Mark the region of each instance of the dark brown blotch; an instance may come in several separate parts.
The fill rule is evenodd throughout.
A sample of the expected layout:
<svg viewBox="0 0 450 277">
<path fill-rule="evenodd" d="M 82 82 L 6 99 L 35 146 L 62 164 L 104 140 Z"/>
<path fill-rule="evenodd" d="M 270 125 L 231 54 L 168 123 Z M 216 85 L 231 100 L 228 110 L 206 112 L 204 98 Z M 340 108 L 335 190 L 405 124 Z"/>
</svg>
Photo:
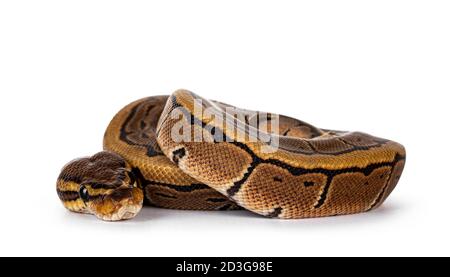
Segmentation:
<svg viewBox="0 0 450 277">
<path fill-rule="evenodd" d="M 272 178 L 274 179 L 273 180 L 277 182 L 282 182 L 283 181 L 281 177 L 276 176 Z"/>
<path fill-rule="evenodd" d="M 70 181 L 92 187 L 95 189 L 113 189 L 119 187 L 128 181 L 128 182 L 133 181 L 128 169 L 128 165 L 124 159 L 117 154 L 107 151 L 102 151 L 90 157 L 82 158 L 74 160 L 67 164 L 62 170 L 58 178 L 58 179 L 69 182 Z"/>
<path fill-rule="evenodd" d="M 174 163 L 178 164 L 180 159 L 184 157 L 186 155 L 186 151 L 185 148 L 180 148 L 178 149 L 173 151 L 172 154 L 172 159 Z"/>
</svg>

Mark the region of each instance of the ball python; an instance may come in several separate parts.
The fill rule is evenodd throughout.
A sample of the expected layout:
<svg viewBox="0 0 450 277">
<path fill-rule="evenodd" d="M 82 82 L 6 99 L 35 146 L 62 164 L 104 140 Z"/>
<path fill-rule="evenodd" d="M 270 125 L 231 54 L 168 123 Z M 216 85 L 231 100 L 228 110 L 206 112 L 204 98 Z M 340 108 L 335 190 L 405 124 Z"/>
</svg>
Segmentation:
<svg viewBox="0 0 450 277">
<path fill-rule="evenodd" d="M 370 211 L 380 206 L 396 186 L 404 167 L 406 155 L 405 149 L 401 144 L 364 133 L 326 130 L 287 116 L 265 113 L 265 119 L 252 111 L 237 108 L 221 102 L 207 100 L 187 90 L 178 90 L 170 95 L 149 97 L 135 101 L 127 105 L 114 116 L 104 134 L 103 151 L 92 156 L 73 160 L 64 166 L 57 179 L 57 193 L 64 206 L 72 212 L 93 214 L 99 218 L 108 221 L 128 219 L 136 216 L 144 204 L 163 208 L 201 210 L 228 210 L 245 209 L 265 217 L 291 219 L 340 215 Z M 277 118 L 277 128 L 270 124 L 272 118 Z M 195 111 L 199 104 L 208 113 Z M 174 138 L 174 133 L 179 135 L 184 139 Z"/>
</svg>

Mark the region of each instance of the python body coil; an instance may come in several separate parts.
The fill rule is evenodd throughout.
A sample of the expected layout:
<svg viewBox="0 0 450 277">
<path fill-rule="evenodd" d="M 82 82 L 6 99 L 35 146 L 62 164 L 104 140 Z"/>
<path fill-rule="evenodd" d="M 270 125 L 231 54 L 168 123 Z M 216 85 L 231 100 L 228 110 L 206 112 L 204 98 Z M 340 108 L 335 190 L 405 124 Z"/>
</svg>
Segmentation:
<svg viewBox="0 0 450 277">
<path fill-rule="evenodd" d="M 267 113 L 266 120 L 255 119 L 254 112 L 237 108 L 223 103 L 206 100 L 186 90 L 179 90 L 168 96 L 154 96 L 135 101 L 126 106 L 114 116 L 106 130 L 104 137 L 104 151 L 91 156 L 74 160 L 64 166 L 57 180 L 57 194 L 66 208 L 74 212 L 94 214 L 100 219 L 112 221 L 133 218 L 145 204 L 164 208 L 201 210 L 226 210 L 245 209 L 267 217 L 290 219 L 339 215 L 369 211 L 380 206 L 396 186 L 405 164 L 405 148 L 398 143 L 359 132 L 348 132 L 325 130 L 293 118 Z M 180 125 L 189 127 L 180 134 L 184 140 L 174 139 L 173 133 Z M 210 113 L 196 113 L 196 103 L 200 103 Z M 263 138 L 249 139 L 252 133 L 262 134 Z M 276 129 L 270 124 L 273 117 L 278 119 Z M 227 111 L 234 108 L 235 113 L 231 114 Z M 200 133 L 202 140 L 197 140 Z"/>
</svg>

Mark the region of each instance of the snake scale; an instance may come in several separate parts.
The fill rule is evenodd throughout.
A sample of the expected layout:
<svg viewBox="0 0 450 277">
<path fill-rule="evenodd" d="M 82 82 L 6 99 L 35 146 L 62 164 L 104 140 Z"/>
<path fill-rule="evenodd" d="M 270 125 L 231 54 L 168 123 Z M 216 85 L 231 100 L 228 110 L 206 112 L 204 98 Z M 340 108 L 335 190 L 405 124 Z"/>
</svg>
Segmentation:
<svg viewBox="0 0 450 277">
<path fill-rule="evenodd" d="M 245 209 L 267 217 L 290 219 L 339 215 L 369 211 L 380 206 L 396 186 L 404 167 L 406 154 L 403 146 L 398 143 L 359 132 L 348 132 L 325 130 L 299 120 L 285 116 L 267 113 L 266 121 L 257 117 L 255 127 L 254 112 L 237 108 L 231 117 L 228 110 L 234 106 L 204 99 L 187 90 L 178 90 L 169 96 L 152 96 L 132 102 L 119 111 L 111 121 L 104 135 L 104 151 L 91 156 L 74 160 L 64 166 L 57 180 L 57 193 L 66 208 L 74 212 L 94 214 L 100 219 L 111 221 L 133 218 L 145 204 L 165 208 L 200 210 L 226 210 Z M 179 132 L 185 140 L 174 139 L 174 130 L 181 125 L 190 127 Z M 209 115 L 195 111 L 196 103 L 201 103 L 202 108 L 212 111 Z M 262 134 L 262 138 L 249 139 L 252 133 Z M 278 120 L 276 128 L 270 124 L 275 116 Z M 270 143 L 277 141 L 276 146 Z M 200 136 L 204 140 L 196 140 Z"/>
</svg>

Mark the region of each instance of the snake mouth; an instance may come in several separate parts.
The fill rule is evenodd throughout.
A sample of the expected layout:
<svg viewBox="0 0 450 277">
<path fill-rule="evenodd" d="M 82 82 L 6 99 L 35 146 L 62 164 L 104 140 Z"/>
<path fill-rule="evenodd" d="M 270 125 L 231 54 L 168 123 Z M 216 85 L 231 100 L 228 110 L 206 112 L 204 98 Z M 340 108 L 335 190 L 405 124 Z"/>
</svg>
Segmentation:
<svg viewBox="0 0 450 277">
<path fill-rule="evenodd" d="M 105 221 L 118 221 L 130 219 L 135 217 L 142 207 L 142 205 L 125 205 L 120 208 L 114 213 L 111 214 L 97 215 L 97 217 Z"/>
<path fill-rule="evenodd" d="M 141 209 L 143 205 L 143 190 L 137 187 L 132 188 L 125 188 L 117 190 L 111 194 L 106 196 L 102 199 L 98 201 L 94 201 L 89 204 L 91 211 L 99 218 L 106 221 L 118 221 L 123 220 L 130 219 L 136 216 Z"/>
</svg>

